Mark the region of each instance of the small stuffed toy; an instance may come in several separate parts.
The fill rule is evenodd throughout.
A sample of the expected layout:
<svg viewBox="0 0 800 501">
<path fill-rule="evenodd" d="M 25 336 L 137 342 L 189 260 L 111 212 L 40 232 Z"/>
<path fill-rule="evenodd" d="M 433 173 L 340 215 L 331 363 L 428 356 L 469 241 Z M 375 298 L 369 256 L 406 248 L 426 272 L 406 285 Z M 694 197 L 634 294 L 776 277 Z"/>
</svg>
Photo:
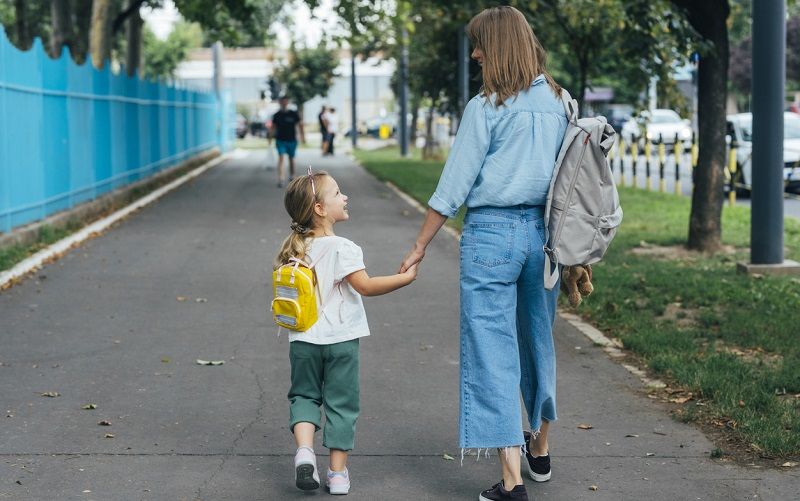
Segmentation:
<svg viewBox="0 0 800 501">
<path fill-rule="evenodd" d="M 593 286 L 591 282 L 592 276 L 592 270 L 590 265 L 577 265 L 573 266 L 564 266 L 562 271 L 560 288 L 568 297 L 571 306 L 576 307 L 582 302 L 582 296 L 589 296 L 593 291 Z"/>
</svg>

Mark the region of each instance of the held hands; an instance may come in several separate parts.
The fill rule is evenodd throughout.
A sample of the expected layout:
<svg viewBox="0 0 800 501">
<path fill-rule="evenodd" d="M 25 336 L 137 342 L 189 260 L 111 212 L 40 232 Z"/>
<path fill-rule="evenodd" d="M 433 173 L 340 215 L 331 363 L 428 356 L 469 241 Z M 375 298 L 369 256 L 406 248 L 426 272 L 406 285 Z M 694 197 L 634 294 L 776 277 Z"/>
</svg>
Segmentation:
<svg viewBox="0 0 800 501">
<path fill-rule="evenodd" d="M 417 264 L 421 262 L 424 257 L 425 253 L 425 249 L 415 245 L 410 252 L 407 253 L 403 260 L 399 269 L 399 273 L 404 273 L 409 270 L 412 266 Z M 416 270 L 414 274 L 416 277 Z"/>
<path fill-rule="evenodd" d="M 415 263 L 409 267 L 406 271 L 399 273 L 408 279 L 408 284 L 412 283 L 416 279 L 419 266 L 419 263 Z"/>
</svg>

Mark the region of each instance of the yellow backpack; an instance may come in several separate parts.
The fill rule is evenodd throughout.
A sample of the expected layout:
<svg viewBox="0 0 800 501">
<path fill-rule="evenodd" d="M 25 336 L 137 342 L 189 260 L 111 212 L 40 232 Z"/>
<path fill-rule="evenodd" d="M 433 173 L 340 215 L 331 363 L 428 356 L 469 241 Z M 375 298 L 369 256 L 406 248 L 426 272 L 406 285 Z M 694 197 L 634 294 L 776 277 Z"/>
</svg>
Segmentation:
<svg viewBox="0 0 800 501">
<path fill-rule="evenodd" d="M 293 331 L 302 332 L 307 331 L 318 319 L 317 291 L 318 287 L 316 276 L 312 266 L 297 258 L 291 258 L 291 262 L 276 269 L 273 273 L 273 286 L 274 298 L 271 304 L 271 309 L 275 323 L 280 326 Z"/>
</svg>

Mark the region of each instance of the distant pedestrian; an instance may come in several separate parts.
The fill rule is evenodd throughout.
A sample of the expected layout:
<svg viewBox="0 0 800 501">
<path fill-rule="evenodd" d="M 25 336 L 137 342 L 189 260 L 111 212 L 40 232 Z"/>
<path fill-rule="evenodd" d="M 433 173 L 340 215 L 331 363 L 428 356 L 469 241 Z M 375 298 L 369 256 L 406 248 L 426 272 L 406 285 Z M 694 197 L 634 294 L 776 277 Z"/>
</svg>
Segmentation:
<svg viewBox="0 0 800 501">
<path fill-rule="evenodd" d="M 321 134 L 321 151 L 323 155 L 327 152 L 328 147 L 327 140 L 328 131 L 326 125 L 326 121 L 324 116 L 326 112 L 326 108 L 327 107 L 323 106 L 318 116 L 319 125 Z"/>
<path fill-rule="evenodd" d="M 300 137 L 304 142 L 304 133 L 302 121 L 297 111 L 288 108 L 289 100 L 288 96 L 281 96 L 279 99 L 280 110 L 273 115 L 272 120 L 271 131 L 276 143 L 276 148 L 278 153 L 277 176 L 277 183 L 278 187 L 283 187 L 284 181 L 283 165 L 284 157 L 288 156 L 289 170 L 289 180 L 293 179 L 295 175 L 295 158 L 297 146 L 298 132 Z"/>
<path fill-rule="evenodd" d="M 340 190 L 335 180 L 325 172 L 312 173 L 309 167 L 308 175 L 297 178 L 289 184 L 284 199 L 284 204 L 292 220 L 292 232 L 284 241 L 275 262 L 276 269 L 298 258 L 313 266 L 317 279 L 320 313 L 317 321 L 306 332 L 290 332 L 291 387 L 288 394 L 290 405 L 290 429 L 294 435 L 297 447 L 294 459 L 296 486 L 303 491 L 317 489 L 320 485 L 314 450 L 314 433 L 321 428 L 320 406 L 324 407 L 325 419 L 322 445 L 330 450 L 330 466 L 327 472 L 326 484 L 331 494 L 347 494 L 351 486 L 347 466 L 348 453 L 354 448 L 355 425 L 359 412 L 359 339 L 370 334 L 361 295 L 372 296 L 384 294 L 410 284 L 416 277 L 417 265 L 410 266 L 405 272 L 389 276 L 371 277 L 366 272 L 361 248 L 350 240 L 334 235 L 335 223 L 348 220 L 347 197 Z"/>
<path fill-rule="evenodd" d="M 503 480 L 480 494 L 479 500 L 528 500 L 520 470 L 522 445 L 526 444 L 527 471 L 535 482 L 550 480 L 550 460 L 547 437 L 550 423 L 556 420 L 556 362 L 552 334 L 559 288 L 544 289 L 545 235 L 544 207 L 557 156 L 566 131 L 567 121 L 560 97 L 561 89 L 545 70 L 545 54 L 523 14 L 511 6 L 488 8 L 471 19 L 466 29 L 474 49 L 471 56 L 482 66 L 483 86 L 480 93 L 467 103 L 454 143 L 414 245 L 400 266 L 401 271 L 422 260 L 427 246 L 448 217 L 453 217 L 461 205 L 467 205 L 460 248 L 460 330 L 461 346 L 459 443 L 462 450 L 498 448 Z M 532 432 L 524 432 L 520 423 L 520 389 Z"/>
<path fill-rule="evenodd" d="M 338 131 L 338 117 L 335 108 L 330 107 L 324 115 L 324 119 L 327 131 L 327 149 L 325 152 L 326 155 L 334 155 L 334 142 L 336 134 Z"/>
</svg>

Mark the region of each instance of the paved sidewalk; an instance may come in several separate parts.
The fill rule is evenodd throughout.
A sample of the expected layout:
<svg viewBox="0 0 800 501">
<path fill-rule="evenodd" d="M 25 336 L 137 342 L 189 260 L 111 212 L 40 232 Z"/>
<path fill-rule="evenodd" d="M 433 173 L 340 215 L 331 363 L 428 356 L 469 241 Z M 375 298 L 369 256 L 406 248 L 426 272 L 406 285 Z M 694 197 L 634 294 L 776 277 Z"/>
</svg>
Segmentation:
<svg viewBox="0 0 800 501">
<path fill-rule="evenodd" d="M 267 315 L 269 262 L 290 225 L 264 151 L 250 151 L 217 167 L 48 266 L 20 284 L 0 294 L 0 484 L 0 500 L 285 500 L 309 498 L 293 487 L 292 440 L 287 428 L 288 342 L 277 338 Z M 475 500 L 480 490 L 499 480 L 497 458 L 466 457 L 461 467 L 457 445 L 458 379 L 458 244 L 443 232 L 432 242 L 416 284 L 388 296 L 365 299 L 373 335 L 362 342 L 362 410 L 352 468 L 351 500 Z M 639 381 L 611 360 L 573 327 L 559 319 L 556 329 L 559 369 L 559 420 L 552 429 L 553 480 L 540 486 L 527 481 L 531 498 L 556 500 L 795 499 L 800 491 L 800 476 L 795 472 L 735 467 L 708 459 L 712 446 L 695 428 L 673 421 L 660 405 L 644 397 Z M 350 199 L 351 221 L 337 225 L 337 232 L 361 244 L 370 274 L 393 273 L 417 231 L 421 216 L 384 186 L 342 156 L 320 159 L 313 150 L 300 150 L 298 165 L 330 170 Z M 220 366 L 197 366 L 195 359 L 226 361 Z M 592 430 L 578 430 L 578 423 L 592 423 Z M 50 391 L 61 393 L 52 399 L 39 394 Z M 310 496 L 326 500 L 324 490 Z M 96 410 L 80 409 L 93 402 Z"/>
</svg>

